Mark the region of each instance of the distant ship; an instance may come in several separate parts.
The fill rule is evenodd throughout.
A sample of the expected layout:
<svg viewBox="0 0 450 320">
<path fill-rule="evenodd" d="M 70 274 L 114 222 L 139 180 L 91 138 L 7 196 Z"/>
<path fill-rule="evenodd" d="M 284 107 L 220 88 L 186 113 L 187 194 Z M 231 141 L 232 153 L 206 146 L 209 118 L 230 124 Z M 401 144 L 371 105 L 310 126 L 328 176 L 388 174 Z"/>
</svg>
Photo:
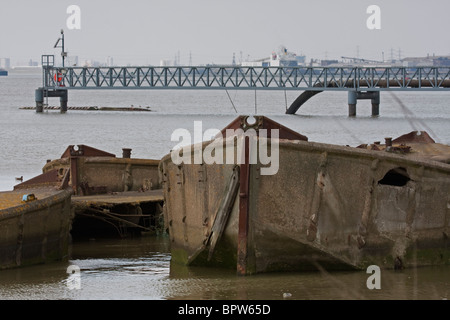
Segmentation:
<svg viewBox="0 0 450 320">
<path fill-rule="evenodd" d="M 244 66 L 250 66 L 248 67 L 257 66 L 268 67 L 273 66 L 292 67 L 301 66 L 305 64 L 305 55 L 298 55 L 292 52 L 289 52 L 285 46 L 281 45 L 277 51 L 273 51 L 270 57 L 260 59 L 251 61 L 243 61 L 241 65 Z"/>
<path fill-rule="evenodd" d="M 0 76 L 8 76 L 8 71 L 4 69 L 0 69 Z"/>
<path fill-rule="evenodd" d="M 15 73 L 30 74 L 38 74 L 42 72 L 42 67 L 40 66 L 14 66 L 16 67 L 12 67 L 11 72 Z"/>
</svg>

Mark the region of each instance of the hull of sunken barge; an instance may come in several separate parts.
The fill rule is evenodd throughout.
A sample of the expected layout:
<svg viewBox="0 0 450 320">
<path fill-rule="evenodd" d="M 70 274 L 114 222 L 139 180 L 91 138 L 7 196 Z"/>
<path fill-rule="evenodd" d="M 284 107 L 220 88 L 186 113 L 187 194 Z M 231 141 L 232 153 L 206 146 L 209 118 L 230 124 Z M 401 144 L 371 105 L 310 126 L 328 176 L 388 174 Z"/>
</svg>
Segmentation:
<svg viewBox="0 0 450 320">
<path fill-rule="evenodd" d="M 450 263 L 450 249 L 448 237 L 450 230 L 450 166 L 449 161 L 450 147 L 436 143 L 424 132 L 420 135 L 414 132 L 390 141 L 385 145 L 378 144 L 353 147 L 310 142 L 307 138 L 265 117 L 256 117 L 255 125 L 248 125 L 247 117 L 241 116 L 223 130 L 240 128 L 246 133 L 226 138 L 221 137 L 183 150 L 183 156 L 195 163 L 196 152 L 224 149 L 224 155 L 232 152 L 236 156 L 240 142 L 247 159 L 241 163 L 230 164 L 224 159 L 223 164 L 175 164 L 170 153 L 161 160 L 160 169 L 165 201 L 164 216 L 170 239 L 172 262 L 179 264 L 235 268 L 241 275 L 275 271 L 330 270 L 364 269 L 373 264 L 386 268 L 403 268 Z M 243 143 L 249 127 L 257 130 L 279 128 L 279 139 L 257 137 L 258 143 L 265 142 L 272 151 L 279 150 L 279 167 L 275 174 L 263 175 L 261 169 L 268 167 L 260 162 L 249 163 L 249 143 Z"/>
<path fill-rule="evenodd" d="M 123 149 L 123 158 L 118 158 L 113 154 L 84 145 L 74 146 L 70 145 L 60 158 L 52 161 L 49 160 L 43 168 L 44 172 L 55 170 L 61 174 L 68 169 L 69 175 L 69 185 L 73 192 L 71 199 L 75 214 L 72 226 L 72 234 L 75 240 L 82 238 L 113 237 L 122 237 L 137 236 L 148 233 L 153 234 L 159 232 L 163 220 L 162 216 L 163 196 L 159 181 L 158 167 L 159 160 L 131 158 L 131 149 Z"/>
<path fill-rule="evenodd" d="M 70 233 L 73 216 L 70 199 L 72 193 L 65 182 L 57 180 L 55 171 L 51 171 L 41 175 L 15 186 L 13 191 L 0 192 L 0 269 L 20 267 L 58 261 L 68 261 L 70 254 L 71 237 Z"/>
</svg>

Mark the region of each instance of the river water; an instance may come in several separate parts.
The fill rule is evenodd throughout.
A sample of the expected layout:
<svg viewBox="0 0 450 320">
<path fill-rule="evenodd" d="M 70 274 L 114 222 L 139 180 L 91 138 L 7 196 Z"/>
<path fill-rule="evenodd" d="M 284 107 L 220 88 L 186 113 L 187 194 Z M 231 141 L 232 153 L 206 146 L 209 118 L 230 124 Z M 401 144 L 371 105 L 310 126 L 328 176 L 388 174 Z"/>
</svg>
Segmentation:
<svg viewBox="0 0 450 320">
<path fill-rule="evenodd" d="M 221 129 L 241 114 L 256 114 L 265 115 L 306 136 L 312 141 L 354 146 L 383 140 L 387 136 L 395 137 L 413 130 L 425 130 L 438 142 L 450 145 L 450 129 L 449 93 L 428 92 L 424 93 L 415 92 L 381 93 L 380 117 L 371 117 L 370 100 L 358 100 L 357 117 L 347 118 L 347 94 L 343 92 L 324 92 L 311 99 L 294 115 L 284 115 L 285 110 L 299 94 L 291 91 L 255 91 L 187 90 L 161 90 L 69 91 L 69 106 L 128 107 L 133 106 L 147 108 L 152 112 L 102 111 L 68 111 L 65 115 L 54 109 L 41 114 L 19 108 L 35 105 L 34 90 L 41 85 L 41 74 L 11 74 L 7 77 L 0 77 L 0 190 L 10 190 L 17 182 L 14 178 L 22 176 L 25 181 L 39 174 L 47 159 L 59 158 L 68 145 L 84 144 L 121 156 L 123 148 L 132 148 L 132 157 L 158 159 L 167 154 L 179 141 L 171 141 L 171 133 L 179 127 L 194 132 L 194 121 L 202 121 L 202 129 Z M 184 300 L 235 299 L 244 300 L 393 299 L 397 300 L 424 299 L 440 300 L 450 298 L 450 267 L 428 267 L 398 271 L 381 270 L 381 289 L 368 289 L 367 282 L 370 274 L 364 272 L 338 272 L 280 273 L 240 277 L 232 270 L 193 268 L 171 265 L 168 236 L 160 235 L 129 239 L 94 239 L 72 243 L 70 261 L 0 271 L 0 299 L 69 300 L 112 299 Z M 58 98 L 49 98 L 49 105 L 59 105 Z"/>
</svg>

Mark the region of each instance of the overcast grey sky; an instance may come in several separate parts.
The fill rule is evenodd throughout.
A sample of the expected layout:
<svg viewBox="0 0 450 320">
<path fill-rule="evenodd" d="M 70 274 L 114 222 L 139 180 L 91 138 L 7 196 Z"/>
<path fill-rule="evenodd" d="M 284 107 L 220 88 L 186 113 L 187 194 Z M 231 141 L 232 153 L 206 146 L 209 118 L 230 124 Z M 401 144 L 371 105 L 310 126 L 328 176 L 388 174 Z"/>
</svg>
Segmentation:
<svg viewBox="0 0 450 320">
<path fill-rule="evenodd" d="M 370 59 L 381 60 L 383 51 L 386 59 L 390 59 L 392 51 L 397 59 L 399 48 L 402 56 L 423 56 L 427 54 L 450 55 L 450 41 L 448 31 L 450 0 L 307 0 L 136 0 L 41 0 L 0 0 L 0 57 L 9 57 L 14 61 L 40 60 L 41 54 L 59 54 L 59 49 L 53 49 L 61 28 L 65 30 L 66 49 L 70 55 L 77 55 L 81 59 L 92 59 L 104 62 L 108 56 L 113 56 L 115 64 L 159 64 L 160 59 L 172 59 L 179 51 L 181 64 L 188 64 L 191 52 L 193 64 L 218 63 L 231 63 L 233 56 L 254 59 L 265 57 L 281 45 L 298 54 L 304 53 L 308 59 L 339 59 L 343 56 L 356 56 L 359 47 L 359 57 Z M 81 8 L 81 30 L 69 30 L 65 22 L 69 16 L 66 12 L 67 7 L 74 4 Z M 370 15 L 366 11 L 367 7 L 373 4 L 381 8 L 381 30 L 369 30 L 365 25 Z"/>
</svg>

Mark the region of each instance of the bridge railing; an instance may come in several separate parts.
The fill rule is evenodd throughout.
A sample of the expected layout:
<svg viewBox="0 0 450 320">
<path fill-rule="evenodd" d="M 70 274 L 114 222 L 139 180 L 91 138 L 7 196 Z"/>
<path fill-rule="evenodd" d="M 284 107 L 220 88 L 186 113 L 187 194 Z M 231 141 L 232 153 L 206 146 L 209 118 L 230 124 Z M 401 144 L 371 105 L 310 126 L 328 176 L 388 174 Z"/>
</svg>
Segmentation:
<svg viewBox="0 0 450 320">
<path fill-rule="evenodd" d="M 52 66 L 43 66 L 43 88 L 48 89 L 221 89 L 306 90 L 320 91 L 325 90 L 368 90 L 372 91 L 393 90 L 450 90 L 450 67 L 419 67 L 415 68 L 397 67 L 253 67 L 231 66 L 209 66 L 127 67 L 73 67 L 63 68 Z"/>
</svg>

